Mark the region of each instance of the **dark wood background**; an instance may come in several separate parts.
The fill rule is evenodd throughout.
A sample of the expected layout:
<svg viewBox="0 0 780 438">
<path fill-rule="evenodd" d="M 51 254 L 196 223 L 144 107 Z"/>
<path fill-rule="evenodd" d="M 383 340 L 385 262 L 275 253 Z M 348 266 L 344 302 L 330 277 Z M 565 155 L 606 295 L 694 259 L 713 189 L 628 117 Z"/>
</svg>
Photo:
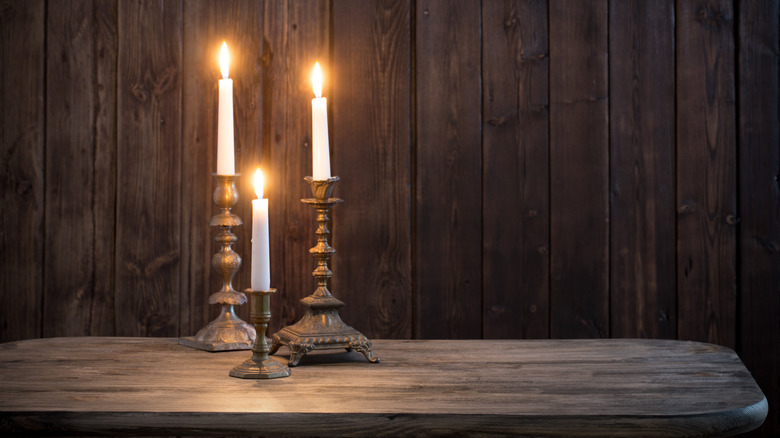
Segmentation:
<svg viewBox="0 0 780 438">
<path fill-rule="evenodd" d="M 297 300 L 312 292 L 313 211 L 298 200 L 309 195 L 303 177 L 311 173 L 309 72 L 317 59 L 326 71 L 333 174 L 342 176 L 335 193 L 346 201 L 333 211 L 333 293 L 346 302 L 343 319 L 372 338 L 564 338 L 631 337 L 675 338 L 711 342 L 735 348 L 769 398 L 770 415 L 761 432 L 780 434 L 780 129 L 778 71 L 780 5 L 778 1 L 611 0 L 223 1 L 7 0 L 0 2 L 0 190 L 2 194 L 0 323 L 2 340 L 79 335 L 191 336 L 217 314 L 206 298 L 218 285 L 209 263 L 216 248 L 208 221 L 213 214 L 211 173 L 216 167 L 217 50 L 223 39 L 231 46 L 241 200 L 235 212 L 250 221 L 251 172 L 260 163 L 269 176 L 273 286 L 281 291 L 274 299 L 274 329 L 299 319 L 302 309 Z M 249 229 L 242 228 L 236 250 L 246 258 L 234 285 L 248 287 Z"/>
</svg>

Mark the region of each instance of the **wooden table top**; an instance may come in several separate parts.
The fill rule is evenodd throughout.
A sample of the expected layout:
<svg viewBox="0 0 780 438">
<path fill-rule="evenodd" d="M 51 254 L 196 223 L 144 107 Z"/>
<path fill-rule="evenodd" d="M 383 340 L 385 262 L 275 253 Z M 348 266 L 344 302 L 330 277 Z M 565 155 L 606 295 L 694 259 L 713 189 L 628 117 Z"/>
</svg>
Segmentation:
<svg viewBox="0 0 780 438">
<path fill-rule="evenodd" d="M 359 353 L 312 354 L 303 358 L 290 377 L 273 380 L 246 380 L 229 377 L 228 371 L 252 355 L 247 351 L 209 353 L 178 345 L 176 339 L 83 337 L 28 340 L 0 345 L 0 434 L 179 434 L 351 436 L 448 435 L 685 436 L 723 436 L 758 428 L 768 413 L 766 399 L 736 354 L 730 349 L 708 344 L 666 340 L 495 340 L 421 341 L 375 340 L 374 349 L 382 362 L 371 365 Z"/>
</svg>

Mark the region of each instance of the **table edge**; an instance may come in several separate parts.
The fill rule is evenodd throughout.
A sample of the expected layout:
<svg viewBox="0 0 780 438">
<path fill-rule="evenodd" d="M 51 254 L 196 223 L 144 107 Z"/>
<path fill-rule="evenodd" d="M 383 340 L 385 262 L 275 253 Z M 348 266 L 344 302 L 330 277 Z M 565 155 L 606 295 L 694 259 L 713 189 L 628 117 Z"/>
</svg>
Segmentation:
<svg viewBox="0 0 780 438">
<path fill-rule="evenodd" d="M 267 434 L 349 436 L 416 436 L 429 434 L 436 435 L 457 432 L 463 434 L 526 434 L 529 430 L 535 435 L 587 437 L 592 436 L 728 436 L 754 430 L 762 424 L 768 413 L 768 403 L 765 396 L 760 402 L 742 409 L 681 416 L 653 416 L 621 415 L 601 416 L 464 414 L 362 413 L 278 413 L 268 412 L 246 413 L 216 412 L 114 412 L 22 411 L 0 412 L 0 433 L 20 435 L 65 435 L 76 434 L 159 435 Z M 598 427 L 598 432 L 589 432 L 591 427 Z M 719 430 L 712 425 L 728 426 Z"/>
</svg>

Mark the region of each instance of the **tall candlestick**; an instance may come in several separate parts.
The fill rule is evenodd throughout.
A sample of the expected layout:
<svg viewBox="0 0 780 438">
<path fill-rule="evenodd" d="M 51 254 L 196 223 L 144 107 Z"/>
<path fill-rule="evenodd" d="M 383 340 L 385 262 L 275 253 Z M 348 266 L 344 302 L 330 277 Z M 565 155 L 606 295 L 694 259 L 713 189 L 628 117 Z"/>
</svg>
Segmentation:
<svg viewBox="0 0 780 438">
<path fill-rule="evenodd" d="M 226 42 L 223 42 L 220 58 L 220 66 L 223 79 L 219 80 L 218 134 L 217 175 L 235 175 L 234 152 L 233 96 L 233 80 L 228 78 L 229 74 L 229 55 Z"/>
<path fill-rule="evenodd" d="M 252 248 L 251 271 L 251 285 L 253 290 L 258 291 L 265 291 L 270 290 L 270 264 L 269 241 L 268 199 L 263 199 L 263 178 L 261 170 L 258 168 L 256 172 L 254 181 L 255 189 L 258 198 L 252 201 L 253 212 L 252 229 Z"/>
<path fill-rule="evenodd" d="M 327 102 L 326 98 L 322 97 L 322 73 L 318 61 L 315 65 L 312 80 L 314 93 L 316 97 L 312 100 L 312 113 L 313 147 L 312 151 L 313 165 L 313 179 L 318 181 L 325 180 L 331 177 L 329 155 L 329 147 L 327 113 Z"/>
</svg>

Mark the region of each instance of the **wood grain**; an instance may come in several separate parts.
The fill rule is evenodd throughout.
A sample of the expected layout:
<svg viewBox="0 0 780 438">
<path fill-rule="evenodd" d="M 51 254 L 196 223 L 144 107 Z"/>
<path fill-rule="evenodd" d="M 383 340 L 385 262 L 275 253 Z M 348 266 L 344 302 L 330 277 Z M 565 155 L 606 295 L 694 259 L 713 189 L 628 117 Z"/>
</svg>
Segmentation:
<svg viewBox="0 0 780 438">
<path fill-rule="evenodd" d="M 315 243 L 315 213 L 311 207 L 300 202 L 301 198 L 311 197 L 310 186 L 302 179 L 312 173 L 311 131 L 311 101 L 313 94 L 310 78 L 314 63 L 319 60 L 325 72 L 330 71 L 329 59 L 330 37 L 330 14 L 331 6 L 329 1 L 306 2 L 293 0 L 264 3 L 263 108 L 264 135 L 263 140 L 264 161 L 269 160 L 268 189 L 272 284 L 279 291 L 272 301 L 272 320 L 269 326 L 269 333 L 273 333 L 283 326 L 295 323 L 303 314 L 303 307 L 298 301 L 315 290 L 312 275 L 315 263 L 308 251 Z M 330 84 L 326 78 L 323 95 L 327 97 Z"/>
<path fill-rule="evenodd" d="M 51 3 L 47 13 L 46 182 L 45 261 L 46 271 L 43 302 L 44 336 L 81 335 L 110 335 L 114 333 L 113 281 L 115 168 L 116 146 L 116 3 L 102 1 L 82 0 L 70 2 Z"/>
<path fill-rule="evenodd" d="M 609 90 L 610 100 L 610 315 L 611 335 L 617 337 L 676 338 L 675 252 L 675 138 L 674 1 L 647 2 L 639 1 L 610 2 L 609 30 L 610 50 Z"/>
<path fill-rule="evenodd" d="M 481 299 L 482 270 L 480 237 L 482 233 L 481 204 L 481 149 L 480 18 L 479 2 L 466 0 L 454 2 L 439 0 L 424 0 L 416 4 L 415 76 L 416 86 L 415 191 L 414 282 L 415 296 L 414 337 L 429 338 L 479 338 L 482 330 Z"/>
<path fill-rule="evenodd" d="M 118 120 L 117 167 L 116 276 L 116 319 L 118 335 L 170 336 L 179 334 L 179 314 L 181 195 L 181 85 L 182 77 L 181 2 L 149 0 L 119 3 L 118 94 L 118 110 L 121 115 Z"/>
<path fill-rule="evenodd" d="M 42 336 L 42 318 L 41 309 L 43 297 L 44 201 L 45 67 L 45 5 L 43 1 L 4 2 L 0 11 L 0 62 L 2 66 L 0 80 L 0 191 L 2 195 L 2 221 L 0 225 L 0 335 L 1 340 L 13 340 Z"/>
<path fill-rule="evenodd" d="M 677 149 L 677 274 L 678 338 L 707 341 L 734 347 L 736 306 L 735 292 L 736 266 L 735 230 L 736 218 L 736 175 L 733 14 L 731 1 L 678 2 L 676 15 L 677 29 L 677 144 L 682 146 Z"/>
<path fill-rule="evenodd" d="M 609 165 L 607 31 L 608 22 L 607 2 L 602 0 L 582 1 L 551 0 L 549 9 L 550 33 L 550 143 L 550 335 L 554 337 L 609 337 L 609 210 L 608 191 Z"/>
<path fill-rule="evenodd" d="M 738 33 L 737 74 L 739 78 L 738 97 L 739 209 L 740 213 L 739 250 L 739 319 L 737 343 L 740 355 L 767 397 L 769 404 L 769 416 L 758 432 L 768 436 L 780 432 L 780 334 L 780 269 L 780 190 L 778 186 L 780 171 L 780 111 L 778 107 L 780 88 L 778 84 L 780 43 L 780 1 L 741 1 L 739 9 L 737 27 Z"/>
<path fill-rule="evenodd" d="M 468 341 L 375 341 L 375 348 L 384 360 L 378 364 L 367 363 L 357 352 L 306 356 L 289 378 L 265 381 L 230 378 L 227 372 L 248 357 L 248 352 L 207 353 L 177 345 L 175 339 L 103 338 L 35 339 L 0 345 L 0 432 L 43 434 L 47 431 L 76 434 L 229 434 L 391 436 L 449 435 L 596 436 L 720 436 L 751 430 L 763 421 L 767 407 L 763 394 L 733 350 L 709 344 L 663 340 Z"/>
<path fill-rule="evenodd" d="M 411 108 L 410 104 L 411 80 L 410 20 L 411 6 L 409 0 L 389 1 L 356 1 L 337 1 L 333 6 L 333 27 L 332 98 L 328 102 L 331 110 L 333 173 L 343 179 L 336 185 L 335 194 L 346 202 L 333 210 L 333 245 L 337 251 L 331 265 L 334 272 L 331 291 L 347 304 L 340 313 L 344 320 L 370 338 L 410 338 L 412 333 L 411 256 Z"/>
<path fill-rule="evenodd" d="M 482 172 L 483 336 L 487 338 L 547 338 L 549 334 L 549 165 L 549 77 L 547 2 L 542 0 L 519 1 L 491 1 L 482 3 L 482 18 L 483 168 Z"/>
<path fill-rule="evenodd" d="M 183 94 L 182 123 L 183 129 L 182 180 L 182 261 L 180 330 L 183 335 L 193 335 L 219 314 L 220 306 L 208 304 L 208 297 L 219 289 L 222 282 L 210 264 L 219 247 L 214 240 L 217 230 L 209 226 L 209 219 L 219 211 L 211 199 L 216 185 L 211 173 L 216 172 L 218 81 L 222 77 L 219 69 L 218 56 L 223 40 L 228 43 L 231 60 L 229 74 L 234 83 L 234 109 L 236 172 L 243 174 L 238 181 L 239 201 L 232 211 L 244 221 L 244 225 L 233 229 L 239 239 L 233 248 L 243 259 L 242 266 L 233 281 L 234 289 L 243 290 L 250 286 L 251 240 L 251 200 L 256 197 L 252 183 L 255 169 L 260 165 L 262 138 L 262 82 L 261 71 L 263 24 L 261 3 L 245 0 L 214 2 L 184 1 L 183 46 Z M 248 305 L 236 309 L 241 318 L 248 320 Z"/>
</svg>

